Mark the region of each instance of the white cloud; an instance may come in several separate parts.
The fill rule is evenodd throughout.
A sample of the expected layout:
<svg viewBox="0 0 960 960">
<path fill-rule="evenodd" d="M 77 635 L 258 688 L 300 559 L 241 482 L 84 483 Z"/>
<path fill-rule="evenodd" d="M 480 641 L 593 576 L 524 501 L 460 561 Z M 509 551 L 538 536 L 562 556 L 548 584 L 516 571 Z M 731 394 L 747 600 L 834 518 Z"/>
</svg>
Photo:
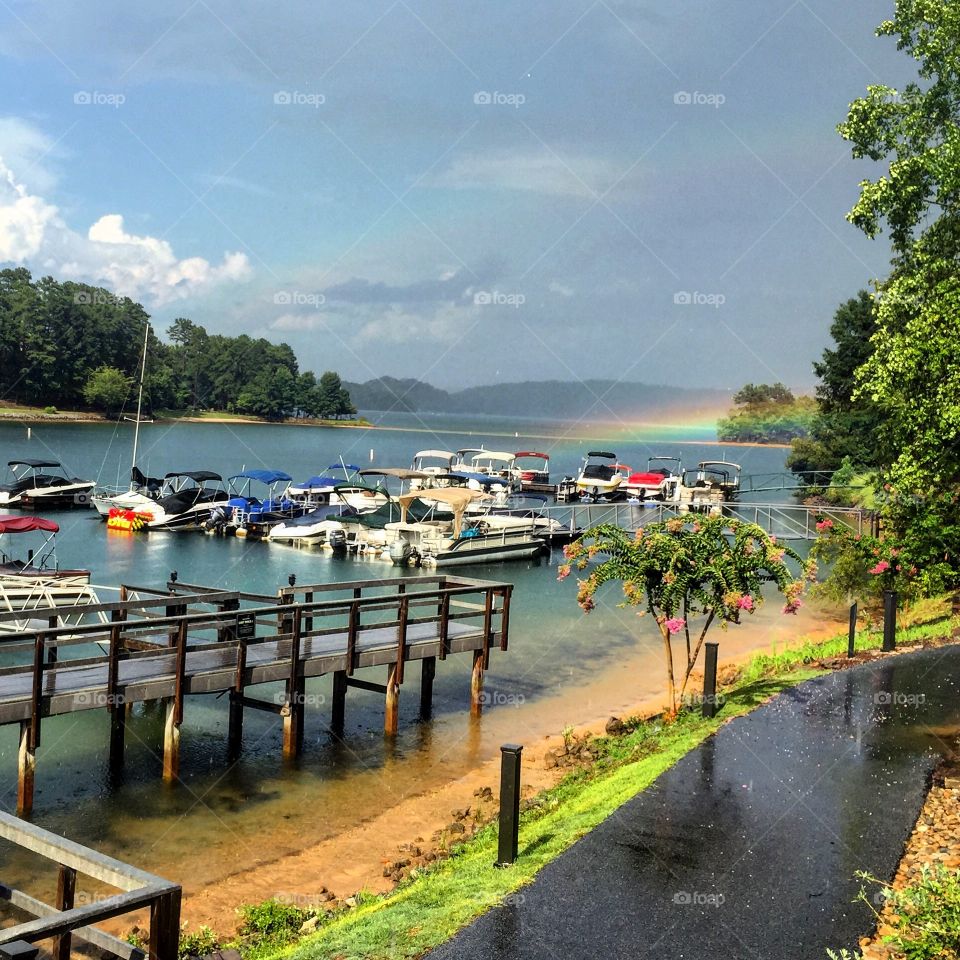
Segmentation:
<svg viewBox="0 0 960 960">
<path fill-rule="evenodd" d="M 69 279 L 102 285 L 114 292 L 155 306 L 206 293 L 220 284 L 244 280 L 252 271 L 244 253 L 225 253 L 222 262 L 216 265 L 201 257 L 178 259 L 168 241 L 150 236 L 140 236 L 126 231 L 122 214 L 107 214 L 99 218 L 84 235 L 72 230 L 61 217 L 58 207 L 30 191 L 18 180 L 4 158 L 0 156 L 0 261 L 39 267 L 61 279 Z"/>
<path fill-rule="evenodd" d="M 12 169 L 18 172 L 18 182 L 30 190 L 39 193 L 49 192 L 56 186 L 57 178 L 45 161 L 62 153 L 58 143 L 37 127 L 18 116 L 0 117 L 0 155 Z"/>
</svg>

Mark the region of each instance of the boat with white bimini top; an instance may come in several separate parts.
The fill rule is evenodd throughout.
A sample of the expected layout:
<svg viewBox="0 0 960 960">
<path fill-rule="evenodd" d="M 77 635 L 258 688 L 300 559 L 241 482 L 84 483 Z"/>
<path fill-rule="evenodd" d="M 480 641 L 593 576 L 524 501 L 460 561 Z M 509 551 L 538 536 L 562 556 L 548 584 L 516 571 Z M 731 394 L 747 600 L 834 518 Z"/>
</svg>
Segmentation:
<svg viewBox="0 0 960 960">
<path fill-rule="evenodd" d="M 521 489 L 525 491 L 540 492 L 548 492 L 554 489 L 550 486 L 549 465 L 550 457 L 546 453 L 531 451 L 521 451 L 514 454 L 513 471 L 520 481 Z"/>
<path fill-rule="evenodd" d="M 444 450 L 429 449 L 417 452 L 414 457 L 411 469 L 415 471 L 434 475 L 449 472 L 455 456 L 452 452 Z"/>
<path fill-rule="evenodd" d="M 622 496 L 621 486 L 626 478 L 618 469 L 619 465 L 616 454 L 605 451 L 590 451 L 584 459 L 582 467 L 576 481 L 576 490 L 581 498 L 590 497 L 596 500 L 603 499 L 612 499 Z"/>
<path fill-rule="evenodd" d="M 0 507 L 13 507 L 26 510 L 71 507 L 89 507 L 91 495 L 95 482 L 68 476 L 59 461 L 35 459 L 8 460 L 8 465 L 12 478 L 9 482 L 0 486 Z"/>
<path fill-rule="evenodd" d="M 417 563 L 427 566 L 448 566 L 483 563 L 535 557 L 545 549 L 543 542 L 535 536 L 535 524 L 531 518 L 489 514 L 467 517 L 465 512 L 471 503 L 485 497 L 479 491 L 462 488 L 448 488 L 408 493 L 397 498 L 401 511 L 400 522 L 387 524 L 387 531 L 395 536 L 389 547 L 390 558 L 395 564 Z M 429 505 L 444 505 L 452 511 L 452 520 L 424 520 L 409 522 L 410 505 L 417 499 Z"/>
</svg>

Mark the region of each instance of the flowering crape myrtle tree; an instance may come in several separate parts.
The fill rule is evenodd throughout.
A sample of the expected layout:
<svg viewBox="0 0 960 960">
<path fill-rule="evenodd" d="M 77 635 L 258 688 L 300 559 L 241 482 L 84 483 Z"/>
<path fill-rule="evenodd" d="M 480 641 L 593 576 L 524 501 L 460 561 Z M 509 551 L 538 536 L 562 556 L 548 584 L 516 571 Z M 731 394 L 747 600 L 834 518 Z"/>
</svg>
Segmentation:
<svg viewBox="0 0 960 960">
<path fill-rule="evenodd" d="M 709 628 L 718 621 L 724 626 L 739 622 L 743 613 L 752 614 L 763 601 L 761 594 L 764 584 L 773 584 L 785 597 L 784 613 L 797 613 L 806 580 L 816 578 L 816 563 L 804 561 L 795 551 L 783 545 L 757 525 L 721 517 L 706 517 L 690 521 L 678 518 L 640 528 L 633 537 L 612 524 L 597 525 L 564 549 L 567 562 L 560 566 L 558 579 L 566 579 L 574 566 L 583 572 L 590 568 L 589 576 L 579 580 L 578 603 L 587 614 L 594 608 L 594 593 L 607 581 L 621 581 L 626 606 L 642 607 L 640 615 L 649 614 L 655 619 L 663 639 L 671 716 L 676 714 Z M 673 638 L 682 633 L 685 640 L 686 663 L 678 698 L 674 667 Z M 795 562 L 800 576 L 792 574 L 787 559 Z M 700 632 L 693 644 L 692 633 Z"/>
</svg>

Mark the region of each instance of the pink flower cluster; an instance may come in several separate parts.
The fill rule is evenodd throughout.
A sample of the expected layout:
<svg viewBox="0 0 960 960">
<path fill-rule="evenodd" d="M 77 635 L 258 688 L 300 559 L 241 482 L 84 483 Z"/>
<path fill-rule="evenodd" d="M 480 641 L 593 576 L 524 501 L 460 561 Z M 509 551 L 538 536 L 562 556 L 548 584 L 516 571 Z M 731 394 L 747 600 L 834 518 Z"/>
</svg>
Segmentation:
<svg viewBox="0 0 960 960">
<path fill-rule="evenodd" d="M 868 571 L 871 575 L 880 575 L 887 571 L 890 567 L 890 563 L 885 560 L 880 560 L 875 566 Z"/>
<path fill-rule="evenodd" d="M 738 600 L 737 605 L 740 609 L 748 611 L 748 612 L 753 610 L 755 605 L 752 597 L 748 594 L 744 595 Z"/>
<path fill-rule="evenodd" d="M 680 632 L 684 628 L 686 621 L 680 618 L 671 618 L 666 620 L 664 624 L 670 634 L 675 634 Z"/>
<path fill-rule="evenodd" d="M 820 521 L 816 523 L 816 528 L 818 532 L 822 532 L 830 530 L 834 525 L 831 519 L 827 518 Z"/>
</svg>

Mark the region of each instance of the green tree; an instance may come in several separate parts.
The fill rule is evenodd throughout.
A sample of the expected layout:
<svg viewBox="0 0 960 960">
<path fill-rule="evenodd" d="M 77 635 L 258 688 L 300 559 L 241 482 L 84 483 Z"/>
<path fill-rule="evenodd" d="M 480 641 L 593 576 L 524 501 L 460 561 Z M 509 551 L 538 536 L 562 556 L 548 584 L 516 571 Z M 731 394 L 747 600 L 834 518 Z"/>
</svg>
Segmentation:
<svg viewBox="0 0 960 960">
<path fill-rule="evenodd" d="M 869 397 L 855 396 L 858 371 L 873 354 L 872 336 L 877 330 L 876 304 L 870 292 L 860 291 L 857 296 L 842 303 L 836 311 L 830 329 L 834 347 L 824 349 L 821 360 L 812 366 L 820 382 L 816 389 L 817 413 L 810 424 L 809 435 L 795 440 L 786 466 L 797 472 L 833 472 L 848 458 L 858 467 L 877 467 L 881 458 L 879 430 L 883 413 Z"/>
<path fill-rule="evenodd" d="M 114 367 L 103 365 L 95 370 L 89 377 L 83 389 L 84 398 L 89 405 L 109 413 L 117 413 L 122 409 L 130 394 L 133 381 L 120 370 Z"/>
<path fill-rule="evenodd" d="M 574 566 L 583 572 L 600 556 L 587 578 L 578 581 L 578 604 L 587 614 L 595 607 L 594 594 L 608 581 L 621 581 L 625 604 L 642 608 L 657 624 L 663 642 L 671 713 L 676 713 L 710 626 L 715 622 L 739 623 L 743 613 L 752 614 L 762 602 L 762 588 L 769 583 L 786 596 L 785 613 L 795 613 L 800 606 L 805 580 L 796 578 L 786 562 L 789 557 L 807 579 L 815 576 L 815 564 L 805 564 L 795 551 L 778 543 L 759 526 L 721 517 L 704 517 L 688 522 L 680 517 L 638 529 L 632 538 L 617 526 L 603 524 L 587 531 L 581 538 L 563 550 L 568 562 L 559 568 L 559 579 L 566 579 Z M 679 695 L 676 688 L 673 636 L 684 635 L 686 655 Z M 691 618 L 700 618 L 698 639 L 692 643 Z"/>
<path fill-rule="evenodd" d="M 889 453 L 884 459 L 885 519 L 895 535 L 903 540 L 914 563 L 927 575 L 927 567 L 943 573 L 927 583 L 928 590 L 957 580 L 957 546 L 944 538 L 955 532 L 960 475 L 960 347 L 956 333 L 960 304 L 960 282 L 955 274 L 960 251 L 960 7 L 933 0 L 897 0 L 893 18 L 879 25 L 878 35 L 896 37 L 898 47 L 917 62 L 918 79 L 899 91 L 884 85 L 869 86 L 866 96 L 852 103 L 847 119 L 838 130 L 853 145 L 853 156 L 888 162 L 886 174 L 861 183 L 861 195 L 848 218 L 869 236 L 874 237 L 887 225 L 895 253 L 892 276 L 880 285 L 872 354 L 859 371 L 856 395 L 875 403 L 884 420 L 882 435 Z"/>
</svg>

